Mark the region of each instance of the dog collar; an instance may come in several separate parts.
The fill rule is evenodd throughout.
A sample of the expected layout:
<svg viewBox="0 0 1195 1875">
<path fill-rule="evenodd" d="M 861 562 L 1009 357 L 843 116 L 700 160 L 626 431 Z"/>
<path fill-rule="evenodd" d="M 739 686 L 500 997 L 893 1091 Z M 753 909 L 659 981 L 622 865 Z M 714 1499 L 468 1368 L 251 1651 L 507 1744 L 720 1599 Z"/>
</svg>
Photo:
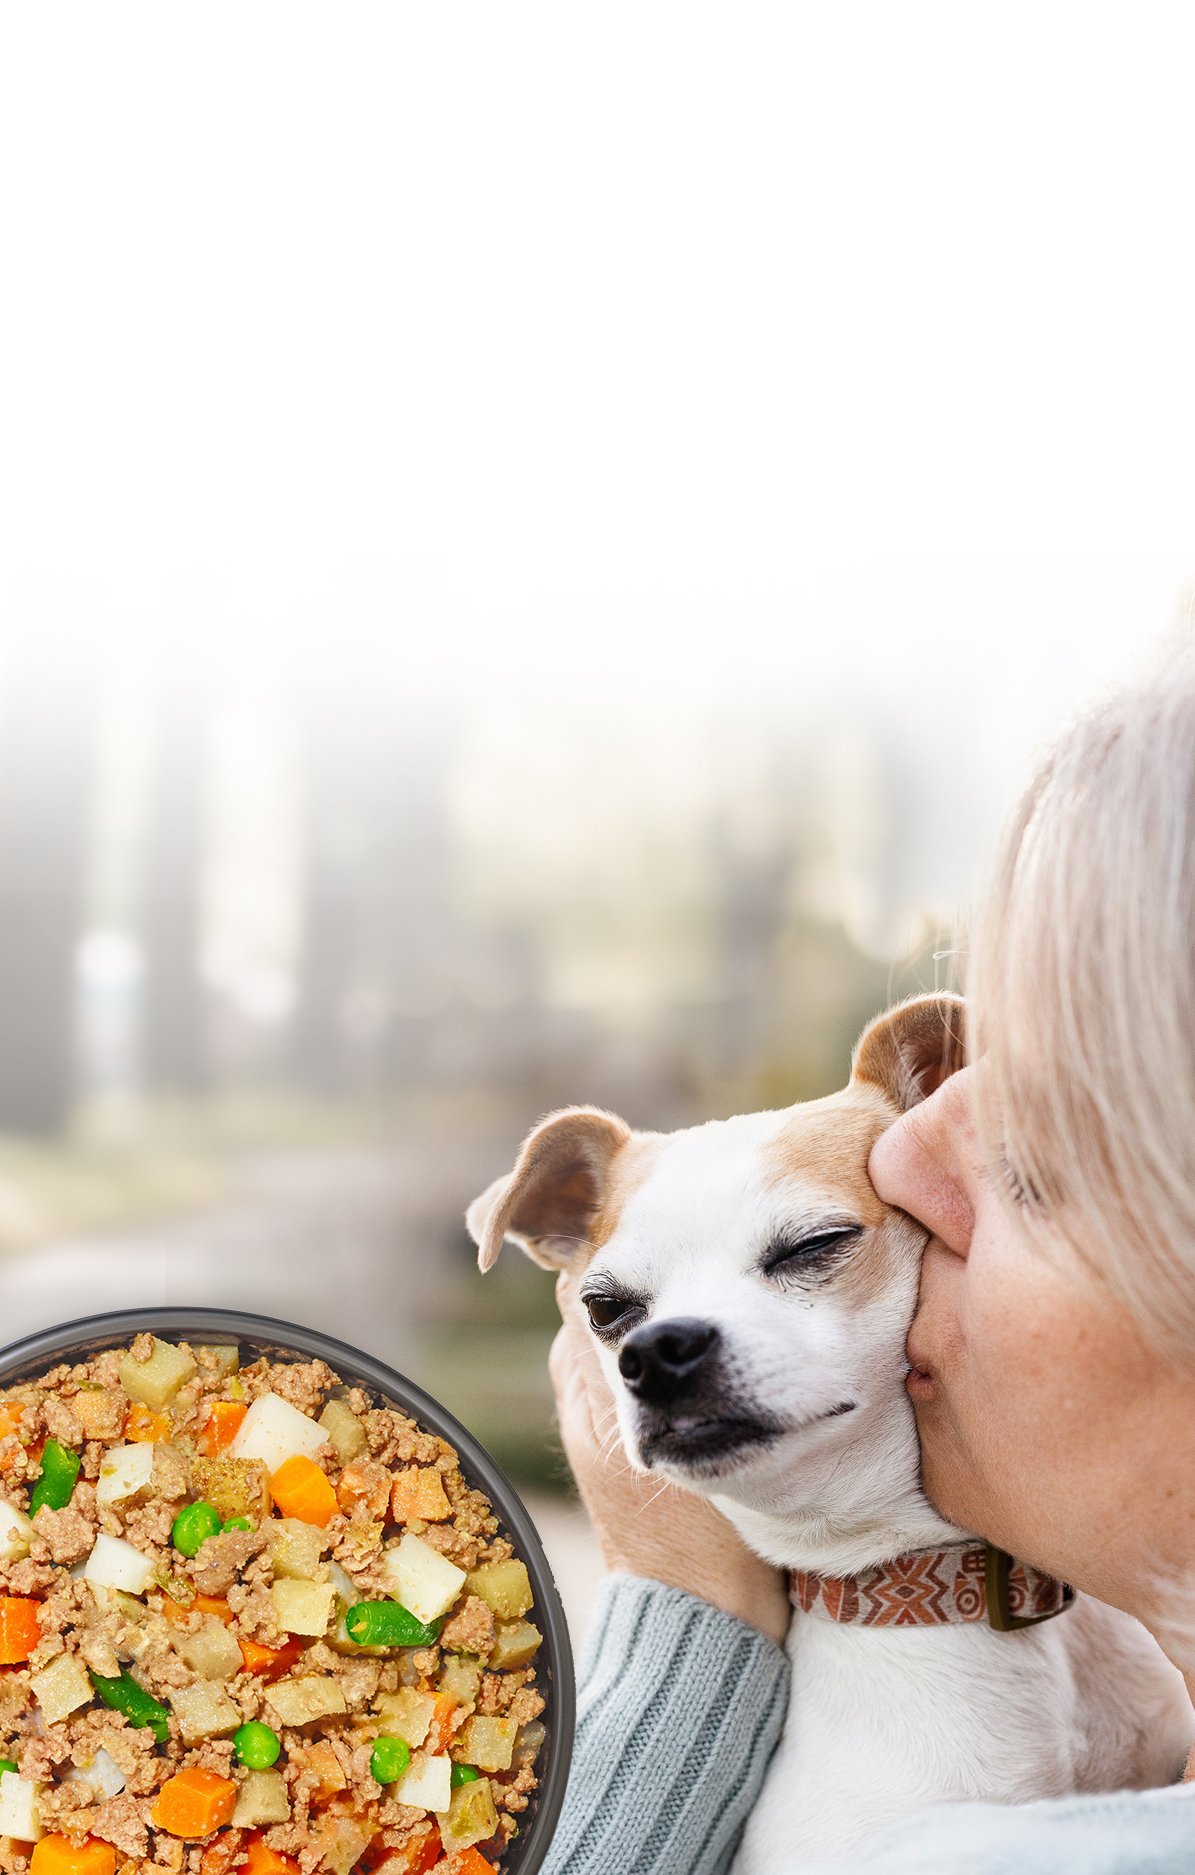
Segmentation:
<svg viewBox="0 0 1195 1875">
<path fill-rule="evenodd" d="M 872 1625 L 914 1626 L 984 1621 L 1000 1632 L 1034 1625 L 1063 1612 L 1075 1599 L 1072 1587 L 984 1543 L 974 1540 L 942 1548 L 913 1551 L 850 1576 L 838 1577 L 802 1570 L 789 1571 L 789 1599 L 804 1613 L 831 1620 Z"/>
</svg>

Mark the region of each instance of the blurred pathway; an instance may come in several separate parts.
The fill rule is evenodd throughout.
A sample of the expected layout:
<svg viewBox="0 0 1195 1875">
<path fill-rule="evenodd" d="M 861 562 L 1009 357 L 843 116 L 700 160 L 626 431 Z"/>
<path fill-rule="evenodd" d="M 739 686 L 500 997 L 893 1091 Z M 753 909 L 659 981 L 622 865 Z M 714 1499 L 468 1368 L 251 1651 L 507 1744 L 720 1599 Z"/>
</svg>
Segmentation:
<svg viewBox="0 0 1195 1875">
<path fill-rule="evenodd" d="M 326 1330 L 402 1367 L 423 1323 L 416 1219 L 422 1222 L 426 1207 L 419 1152 L 392 1148 L 280 1153 L 248 1159 L 236 1194 L 220 1204 L 129 1230 L 41 1244 L 0 1258 L 0 1341 L 6 1343 L 31 1331 L 101 1311 L 173 1303 L 255 1310 Z M 435 1257 L 428 1257 L 425 1277 L 435 1274 Z"/>
</svg>

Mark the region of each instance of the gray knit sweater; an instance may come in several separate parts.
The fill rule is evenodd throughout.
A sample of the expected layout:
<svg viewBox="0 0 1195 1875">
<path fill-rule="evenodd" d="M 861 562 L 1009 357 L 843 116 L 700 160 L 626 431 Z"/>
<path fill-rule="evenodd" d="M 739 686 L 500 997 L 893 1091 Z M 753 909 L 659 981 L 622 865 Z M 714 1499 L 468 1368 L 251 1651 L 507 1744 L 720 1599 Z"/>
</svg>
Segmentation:
<svg viewBox="0 0 1195 1875">
<path fill-rule="evenodd" d="M 576 1747 L 565 1807 L 541 1875 L 725 1875 L 782 1729 L 788 1695 L 789 1664 L 783 1652 L 754 1629 L 681 1592 L 629 1576 L 613 1576 L 606 1585 L 581 1663 Z M 1015 1807 L 956 1803 L 927 1811 L 834 1863 L 786 1861 L 783 1844 L 777 1847 L 776 1875 L 964 1875 L 1195 1875 L 1195 1783 L 1149 1793 L 1077 1798 Z"/>
</svg>

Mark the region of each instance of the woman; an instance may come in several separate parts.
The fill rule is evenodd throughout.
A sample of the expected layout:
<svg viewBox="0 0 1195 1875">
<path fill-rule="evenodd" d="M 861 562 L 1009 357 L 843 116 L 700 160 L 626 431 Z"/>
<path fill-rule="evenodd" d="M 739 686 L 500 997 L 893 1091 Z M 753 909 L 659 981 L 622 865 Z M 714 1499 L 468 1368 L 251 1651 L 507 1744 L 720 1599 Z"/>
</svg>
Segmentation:
<svg viewBox="0 0 1195 1875">
<path fill-rule="evenodd" d="M 873 1149 L 869 1170 L 881 1198 L 912 1213 L 931 1233 L 907 1355 L 927 1492 L 948 1519 L 1141 1619 L 1195 1687 L 1195 660 L 1190 652 L 1078 723 L 1035 777 L 1007 836 L 970 964 L 974 1041 L 970 1064 L 892 1126 Z M 609 1400 L 583 1316 L 562 1277 L 562 1327 L 552 1361 L 565 1446 L 612 1571 L 584 1661 L 577 1748 L 568 1802 L 544 1875 L 719 1875 L 728 1865 L 784 1720 L 788 1607 L 782 1578 L 747 1551 L 711 1506 L 600 1458 Z M 1068 1799 L 1012 1808 L 967 1804 L 929 1810 L 832 1867 L 872 1875 L 1033 1875 L 1081 1869 L 1085 1875 L 1175 1875 L 1195 1868 L 1195 1781 L 1154 1792 Z"/>
</svg>

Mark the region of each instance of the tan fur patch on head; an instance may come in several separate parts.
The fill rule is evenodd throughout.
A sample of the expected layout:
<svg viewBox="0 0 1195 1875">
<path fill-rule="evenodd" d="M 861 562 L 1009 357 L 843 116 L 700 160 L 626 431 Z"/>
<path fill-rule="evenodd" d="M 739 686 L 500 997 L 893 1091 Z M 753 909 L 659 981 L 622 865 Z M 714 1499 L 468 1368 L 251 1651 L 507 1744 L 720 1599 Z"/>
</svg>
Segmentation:
<svg viewBox="0 0 1195 1875">
<path fill-rule="evenodd" d="M 590 1239 L 595 1253 L 609 1241 L 617 1229 L 630 1198 L 645 1182 L 658 1161 L 666 1136 L 662 1134 L 635 1132 L 612 1164 L 609 1186 L 601 1209 L 591 1224 Z"/>
</svg>

